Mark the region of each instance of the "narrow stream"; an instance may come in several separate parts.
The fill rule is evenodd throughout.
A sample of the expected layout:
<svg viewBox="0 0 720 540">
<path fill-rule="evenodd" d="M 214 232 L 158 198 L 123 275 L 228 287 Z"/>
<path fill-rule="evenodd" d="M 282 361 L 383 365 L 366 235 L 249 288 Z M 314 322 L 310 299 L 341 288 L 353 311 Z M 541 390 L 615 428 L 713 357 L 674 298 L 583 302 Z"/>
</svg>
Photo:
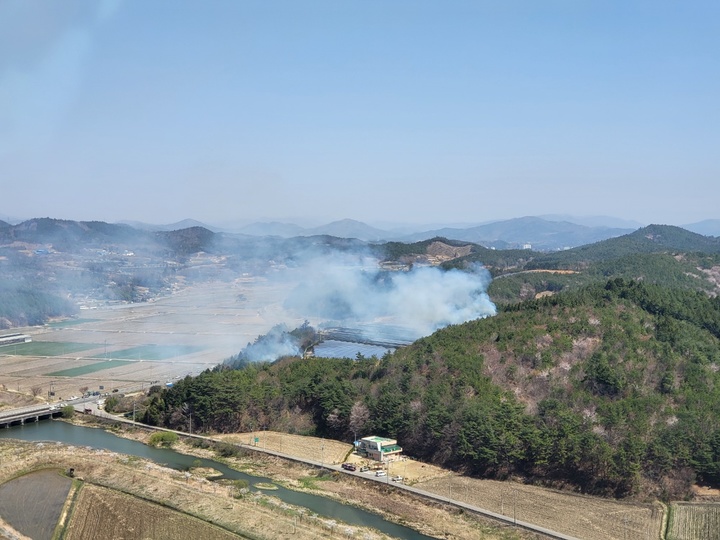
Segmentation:
<svg viewBox="0 0 720 540">
<path fill-rule="evenodd" d="M 259 491 L 252 485 L 258 483 L 272 483 L 270 479 L 246 474 L 232 469 L 222 463 L 179 453 L 169 449 L 155 448 L 136 441 L 122 438 L 100 429 L 78 426 L 65 422 L 48 420 L 0 430 L 0 439 L 9 438 L 31 441 L 57 441 L 70 445 L 91 447 L 144 458 L 178 470 L 186 470 L 200 462 L 202 467 L 210 467 L 222 473 L 222 478 L 247 480 L 252 491 Z M 432 538 L 409 528 L 385 520 L 378 515 L 364 510 L 340 503 L 326 497 L 290 490 L 281 486 L 269 493 L 289 504 L 304 507 L 320 516 L 340 521 L 350 525 L 371 527 L 395 538 L 406 540 L 432 540 Z"/>
</svg>

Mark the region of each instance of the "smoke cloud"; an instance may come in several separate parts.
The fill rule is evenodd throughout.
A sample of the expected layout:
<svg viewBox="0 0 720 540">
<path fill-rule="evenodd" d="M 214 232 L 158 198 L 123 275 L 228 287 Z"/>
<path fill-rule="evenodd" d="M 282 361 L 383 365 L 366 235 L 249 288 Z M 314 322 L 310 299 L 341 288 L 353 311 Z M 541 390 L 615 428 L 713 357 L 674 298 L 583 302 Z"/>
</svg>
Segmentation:
<svg viewBox="0 0 720 540">
<path fill-rule="evenodd" d="M 369 324 L 383 324 L 402 327 L 416 339 L 448 325 L 461 323 L 496 314 L 496 309 L 486 292 L 491 280 L 489 272 L 479 265 L 470 272 L 454 270 L 446 271 L 433 267 L 419 267 L 407 272 L 390 272 L 380 271 L 375 260 L 360 256 L 340 255 L 325 255 L 314 259 L 300 270 L 303 274 L 300 285 L 295 288 L 285 303 L 285 307 L 301 316 L 322 318 L 336 324 L 348 325 Z"/>
<path fill-rule="evenodd" d="M 266 334 L 257 338 L 254 342 L 247 345 L 239 355 L 230 359 L 226 363 L 232 364 L 236 362 L 243 361 L 257 362 L 262 361 L 268 362 L 273 361 L 283 356 L 293 356 L 301 354 L 297 341 L 288 334 L 288 328 L 282 324 L 274 327 Z"/>
</svg>

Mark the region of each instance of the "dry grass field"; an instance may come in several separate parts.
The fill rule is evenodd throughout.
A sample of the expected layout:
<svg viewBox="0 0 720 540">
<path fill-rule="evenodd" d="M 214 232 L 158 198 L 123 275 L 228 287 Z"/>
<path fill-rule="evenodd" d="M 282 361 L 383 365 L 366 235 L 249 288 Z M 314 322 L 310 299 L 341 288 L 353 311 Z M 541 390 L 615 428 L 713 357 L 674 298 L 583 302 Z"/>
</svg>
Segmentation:
<svg viewBox="0 0 720 540">
<path fill-rule="evenodd" d="M 268 495 L 253 494 L 241 499 L 233 498 L 234 489 L 207 480 L 201 476 L 179 472 L 133 457 L 84 447 L 2 440 L 0 444 L 0 484 L 29 471 L 48 468 L 63 470 L 73 467 L 77 477 L 82 479 L 81 503 L 76 503 L 65 523 L 73 525 L 68 537 L 77 540 L 94 540 L 98 538 L 124 538 L 130 540 L 153 538 L 232 538 L 320 540 L 326 538 L 330 530 L 341 530 L 351 537 L 366 540 L 384 540 L 386 535 L 361 527 L 338 526 L 333 520 L 312 517 Z M 202 525 L 196 519 L 232 532 L 226 534 L 215 527 L 209 532 L 187 534 L 178 532 L 182 523 L 192 531 L 200 531 Z M 139 508 L 143 514 L 135 513 L 135 520 L 121 518 L 117 512 L 122 509 L 132 515 Z M 121 535 L 111 521 L 110 515 L 127 526 Z M 165 522 L 174 536 L 169 536 L 159 529 Z M 97 530 L 113 530 L 112 534 L 98 536 Z M 149 512 L 149 524 L 141 524 L 145 512 Z M 12 529 L 4 526 L 10 539 L 16 536 Z M 111 509 L 119 503 L 120 509 Z M 86 497 L 82 493 L 89 488 Z M 72 512 L 80 512 L 76 518 Z"/>
<path fill-rule="evenodd" d="M 671 504 L 670 515 L 666 540 L 710 540 L 720 538 L 720 503 L 694 503 L 679 502 Z"/>
<path fill-rule="evenodd" d="M 0 389 L 0 411 L 7 409 L 18 408 L 34 404 L 37 401 L 30 395 L 11 390 L 4 390 Z"/>
<path fill-rule="evenodd" d="M 519 483 L 476 479 L 459 475 L 435 466 L 404 458 L 389 464 L 390 475 L 401 475 L 406 484 L 469 504 L 585 540 L 600 540 L 659 539 L 664 518 L 663 506 L 659 504 L 628 503 L 531 486 Z M 325 463 L 337 465 L 345 461 L 376 468 L 380 465 L 351 453 L 352 445 L 320 438 L 261 431 L 241 434 L 219 435 L 222 440 L 245 444 L 319 462 L 323 448 Z"/>
<path fill-rule="evenodd" d="M 154 540 L 176 540 L 182 538 L 201 538 L 205 540 L 225 540 L 238 539 L 237 535 L 198 519 L 157 504 L 149 502 L 103 487 L 87 484 L 82 489 L 74 505 L 71 517 L 67 526 L 65 538 L 69 540 L 90 540 L 98 538 L 98 534 L 105 538 L 133 540 L 141 540 L 150 538 Z"/>
<path fill-rule="evenodd" d="M 518 520 L 527 522 L 585 540 L 602 540 L 659 539 L 664 517 L 663 508 L 660 504 L 625 503 L 607 499 L 585 496 L 517 483 L 475 479 L 456 475 L 445 475 L 432 480 L 415 483 L 416 487 L 490 510 Z"/>
<path fill-rule="evenodd" d="M 270 431 L 257 431 L 248 433 L 217 435 L 213 437 L 230 442 L 246 444 L 260 448 L 282 453 L 303 459 L 311 460 L 330 465 L 336 465 L 344 462 L 346 458 L 353 448 L 351 444 L 329 439 L 288 434 Z"/>
</svg>

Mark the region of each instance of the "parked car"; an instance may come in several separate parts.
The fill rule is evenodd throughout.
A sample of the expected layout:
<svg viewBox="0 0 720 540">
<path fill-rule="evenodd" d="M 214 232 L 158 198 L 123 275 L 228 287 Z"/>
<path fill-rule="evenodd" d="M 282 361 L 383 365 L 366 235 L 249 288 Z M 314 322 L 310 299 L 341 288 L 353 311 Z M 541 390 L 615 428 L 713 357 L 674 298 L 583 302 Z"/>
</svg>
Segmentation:
<svg viewBox="0 0 720 540">
<path fill-rule="evenodd" d="M 378 477 L 382 477 L 387 476 L 387 473 L 385 471 L 381 470 L 377 471 L 376 470 L 375 476 Z"/>
<path fill-rule="evenodd" d="M 403 477 L 399 475 L 394 475 L 396 476 L 391 477 L 391 480 L 395 482 L 401 482 L 405 479 Z"/>
<path fill-rule="evenodd" d="M 361 466 L 360 468 L 360 472 L 367 472 L 369 471 L 369 467 L 367 466 Z"/>
</svg>

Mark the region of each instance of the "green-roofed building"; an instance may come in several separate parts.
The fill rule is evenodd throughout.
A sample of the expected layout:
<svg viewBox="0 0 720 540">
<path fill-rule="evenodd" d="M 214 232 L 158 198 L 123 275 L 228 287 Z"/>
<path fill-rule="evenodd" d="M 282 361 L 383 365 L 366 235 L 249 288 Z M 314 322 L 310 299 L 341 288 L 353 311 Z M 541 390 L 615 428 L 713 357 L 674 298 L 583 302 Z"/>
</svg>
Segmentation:
<svg viewBox="0 0 720 540">
<path fill-rule="evenodd" d="M 397 459 L 402 452 L 402 448 L 398 445 L 396 440 L 377 436 L 369 436 L 359 440 L 357 444 L 357 450 L 360 455 L 378 461 L 387 461 Z"/>
</svg>

